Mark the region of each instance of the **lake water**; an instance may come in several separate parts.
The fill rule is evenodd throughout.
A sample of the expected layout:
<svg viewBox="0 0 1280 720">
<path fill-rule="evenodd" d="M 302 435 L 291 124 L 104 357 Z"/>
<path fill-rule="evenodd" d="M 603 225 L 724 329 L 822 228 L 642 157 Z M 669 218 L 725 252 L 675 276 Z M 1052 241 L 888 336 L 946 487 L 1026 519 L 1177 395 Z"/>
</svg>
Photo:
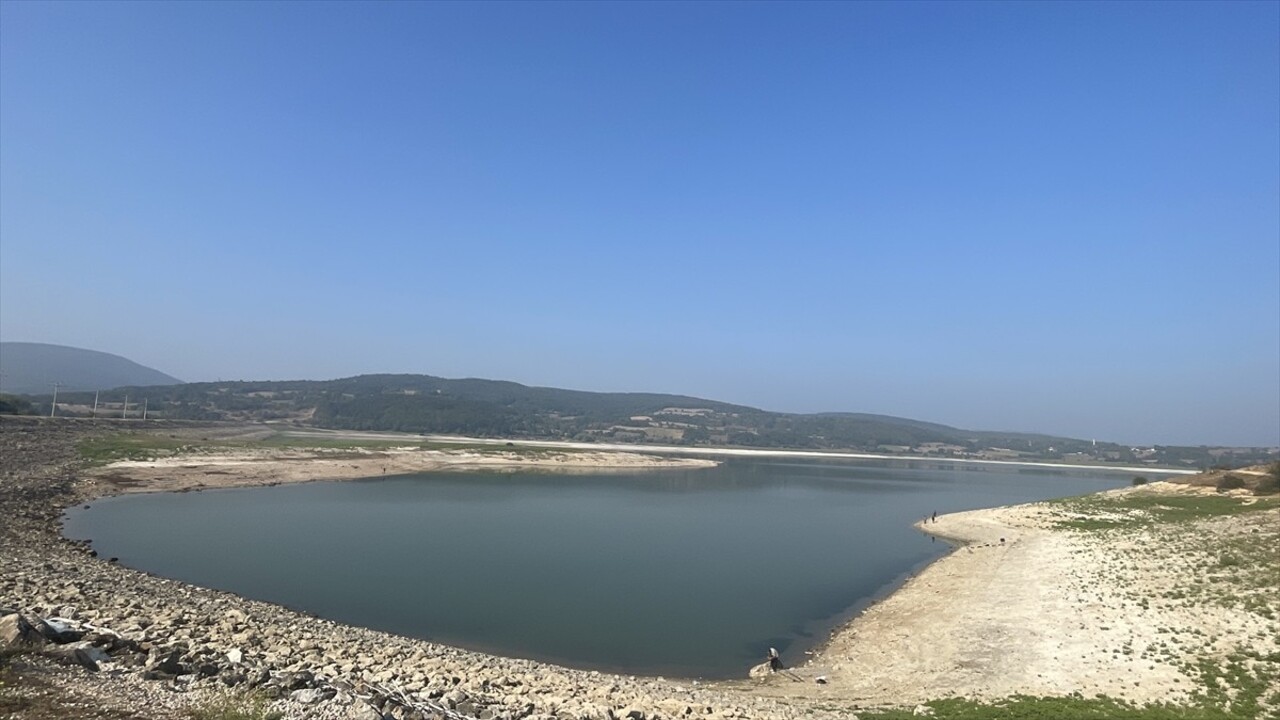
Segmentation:
<svg viewBox="0 0 1280 720">
<path fill-rule="evenodd" d="M 795 664 L 837 624 L 950 547 L 910 527 L 925 515 L 1094 492 L 1127 484 L 1132 474 L 895 461 L 732 459 L 717 468 L 628 474 L 448 473 L 173 494 L 146 494 L 103 499 L 67 513 L 65 532 L 130 567 L 291 607 L 335 620 L 503 655 L 627 673 L 708 678 L 740 677 L 773 646 Z"/>
</svg>

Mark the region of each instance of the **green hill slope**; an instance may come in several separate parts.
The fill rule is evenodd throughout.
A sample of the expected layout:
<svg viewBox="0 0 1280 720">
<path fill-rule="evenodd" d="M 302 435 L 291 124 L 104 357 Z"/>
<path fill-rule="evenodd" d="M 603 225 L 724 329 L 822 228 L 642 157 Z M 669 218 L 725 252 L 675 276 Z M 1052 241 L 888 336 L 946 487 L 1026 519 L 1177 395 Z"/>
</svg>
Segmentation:
<svg viewBox="0 0 1280 720">
<path fill-rule="evenodd" d="M 89 390 L 103 390 L 125 386 L 171 385 L 181 383 L 177 378 L 113 354 L 59 345 L 21 342 L 0 342 L 0 390 L 12 394 L 44 394 L 52 392 L 53 383 L 61 383 L 60 391 Z"/>
<path fill-rule="evenodd" d="M 1117 444 L 1028 433 L 976 431 L 891 416 L 854 413 L 791 414 L 687 396 L 655 393 L 602 393 L 528 386 L 513 382 L 478 379 L 448 379 L 426 375 L 380 374 L 321 381 L 215 382 L 146 387 L 123 387 L 101 395 L 99 417 L 120 417 L 126 394 L 135 410 L 143 402 L 151 418 L 271 422 L 323 428 L 586 442 L 643 443 L 666 445 L 833 450 L 992 460 L 1047 460 L 1077 463 L 1161 464 L 1202 468 L 1215 464 L 1256 464 L 1269 461 L 1268 449 L 1159 448 L 1137 449 Z M 59 396 L 59 415 L 89 415 L 95 394 L 63 392 Z M 36 399 L 40 412 L 48 413 L 48 394 Z"/>
<path fill-rule="evenodd" d="M 155 417 L 212 420 L 281 420 L 324 428 L 608 442 L 645 442 L 662 444 L 891 451 L 912 448 L 953 455 L 1004 447 L 1011 453 L 1060 454 L 1085 448 L 1085 441 L 1043 436 L 967 431 L 943 425 L 886 416 L 850 413 L 788 414 L 687 396 L 652 393 L 602 393 L 529 386 L 503 381 L 389 374 L 360 376 L 327 381 L 220 382 L 144 388 L 122 388 L 102 401 L 118 402 L 126 393 L 136 401 L 146 398 Z M 90 394 L 63 393 L 60 402 L 89 404 Z"/>
</svg>

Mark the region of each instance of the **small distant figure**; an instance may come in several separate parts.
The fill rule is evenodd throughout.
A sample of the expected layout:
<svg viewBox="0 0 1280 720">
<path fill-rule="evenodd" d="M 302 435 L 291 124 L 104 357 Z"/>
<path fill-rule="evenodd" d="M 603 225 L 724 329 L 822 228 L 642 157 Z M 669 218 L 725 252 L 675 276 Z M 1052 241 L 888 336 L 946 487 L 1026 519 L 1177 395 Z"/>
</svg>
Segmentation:
<svg viewBox="0 0 1280 720">
<path fill-rule="evenodd" d="M 776 649 L 771 647 L 768 653 L 768 660 L 771 671 L 777 672 L 785 669 L 778 652 Z"/>
<path fill-rule="evenodd" d="M 932 522 L 936 524 L 937 518 L 937 513 L 935 510 L 932 514 Z"/>
</svg>

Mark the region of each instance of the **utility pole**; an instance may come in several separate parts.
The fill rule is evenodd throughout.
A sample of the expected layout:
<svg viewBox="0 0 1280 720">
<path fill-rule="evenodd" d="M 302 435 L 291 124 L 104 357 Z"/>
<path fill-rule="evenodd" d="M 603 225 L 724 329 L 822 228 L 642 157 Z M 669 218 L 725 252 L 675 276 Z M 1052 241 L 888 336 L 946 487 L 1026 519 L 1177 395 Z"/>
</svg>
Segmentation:
<svg viewBox="0 0 1280 720">
<path fill-rule="evenodd" d="M 128 396 L 126 393 L 122 412 L 122 419 L 127 419 Z"/>
<path fill-rule="evenodd" d="M 96 420 L 96 414 L 98 406 L 99 394 L 100 391 L 95 390 L 95 397 L 92 414 L 92 418 Z"/>
<path fill-rule="evenodd" d="M 53 395 L 53 401 L 52 401 L 50 417 L 54 417 L 56 407 L 57 391 L 61 384 L 60 382 L 54 382 L 53 385 L 54 390 Z"/>
</svg>

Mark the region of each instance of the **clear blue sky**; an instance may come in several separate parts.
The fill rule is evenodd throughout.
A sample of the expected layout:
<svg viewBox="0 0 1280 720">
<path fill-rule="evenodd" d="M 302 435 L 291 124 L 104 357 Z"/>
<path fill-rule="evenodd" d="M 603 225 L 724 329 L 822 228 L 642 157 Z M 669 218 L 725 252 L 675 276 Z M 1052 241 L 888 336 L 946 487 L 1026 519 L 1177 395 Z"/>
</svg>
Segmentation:
<svg viewBox="0 0 1280 720">
<path fill-rule="evenodd" d="M 117 353 L 187 380 L 328 378 L 383 371 L 483 377 L 578 389 L 685 393 L 783 411 L 874 411 L 980 429 L 1028 430 L 1137 443 L 1280 445 L 1280 2 L 1152 3 L 512 3 L 5 3 L 0 4 L 0 339 L 68 344 Z"/>
</svg>

